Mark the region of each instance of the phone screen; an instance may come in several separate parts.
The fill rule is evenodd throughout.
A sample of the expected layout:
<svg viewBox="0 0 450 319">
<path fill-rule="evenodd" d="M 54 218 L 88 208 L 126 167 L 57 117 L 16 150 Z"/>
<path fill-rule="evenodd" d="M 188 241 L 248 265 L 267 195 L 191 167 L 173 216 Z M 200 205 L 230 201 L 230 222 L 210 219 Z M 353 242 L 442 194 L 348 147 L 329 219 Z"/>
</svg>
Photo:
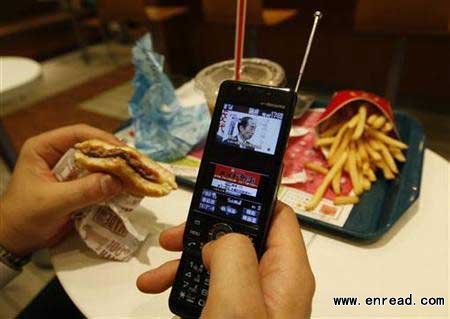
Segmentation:
<svg viewBox="0 0 450 319">
<path fill-rule="evenodd" d="M 276 148 L 282 122 L 283 116 L 282 112 L 261 109 L 257 107 L 253 107 L 229 104 L 227 102 L 223 107 L 220 117 L 219 126 L 217 132 L 217 139 L 220 143 L 244 149 L 252 150 L 258 152 L 274 155 Z"/>
<path fill-rule="evenodd" d="M 237 167 L 230 164 L 230 159 L 224 158 L 220 160 L 207 162 L 206 172 L 200 182 L 202 186 L 196 207 L 199 211 L 224 218 L 251 226 L 258 225 L 263 205 L 264 190 L 269 179 L 269 172 L 264 172 L 264 167 L 254 170 L 241 169 L 242 164 Z M 247 160 L 252 160 L 251 152 L 266 154 L 268 156 L 274 156 L 283 119 L 283 112 L 262 108 L 225 103 L 221 112 L 215 138 L 218 147 L 229 148 L 230 156 L 235 155 L 242 150 L 246 150 Z"/>
</svg>

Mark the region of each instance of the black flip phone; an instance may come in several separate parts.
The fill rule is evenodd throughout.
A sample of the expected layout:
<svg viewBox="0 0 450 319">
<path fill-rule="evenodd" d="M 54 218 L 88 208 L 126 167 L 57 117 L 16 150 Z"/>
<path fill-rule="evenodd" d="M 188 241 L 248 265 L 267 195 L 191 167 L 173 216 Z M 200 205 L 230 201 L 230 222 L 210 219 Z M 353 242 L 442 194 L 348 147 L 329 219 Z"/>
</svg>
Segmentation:
<svg viewBox="0 0 450 319">
<path fill-rule="evenodd" d="M 204 244 L 230 232 L 237 232 L 248 236 L 254 244 L 258 257 L 264 252 L 266 237 L 282 172 L 282 164 L 298 94 L 289 89 L 258 85 L 234 81 L 225 81 L 221 85 L 215 107 L 190 207 L 183 239 L 184 248 L 181 260 L 169 299 L 169 306 L 172 312 L 183 318 L 198 318 L 207 299 L 209 282 L 209 275 L 202 262 L 201 249 Z"/>
</svg>

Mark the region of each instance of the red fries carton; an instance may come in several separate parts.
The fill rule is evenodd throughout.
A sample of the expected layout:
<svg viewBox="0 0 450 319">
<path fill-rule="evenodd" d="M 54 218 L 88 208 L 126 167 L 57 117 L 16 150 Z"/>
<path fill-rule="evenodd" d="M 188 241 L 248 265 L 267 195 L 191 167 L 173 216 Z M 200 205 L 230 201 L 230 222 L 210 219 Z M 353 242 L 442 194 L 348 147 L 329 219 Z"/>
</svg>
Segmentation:
<svg viewBox="0 0 450 319">
<path fill-rule="evenodd" d="M 339 91 L 334 94 L 329 104 L 321 116 L 317 124 L 318 131 L 321 132 L 331 126 L 332 124 L 348 120 L 352 116 L 358 112 L 358 107 L 363 103 L 367 105 L 367 117 L 374 113 L 378 115 L 383 114 L 392 124 L 394 128 L 388 134 L 398 139 L 399 135 L 395 126 L 394 117 L 390 102 L 386 99 L 369 92 L 358 90 L 342 90 L 344 91 Z"/>
</svg>

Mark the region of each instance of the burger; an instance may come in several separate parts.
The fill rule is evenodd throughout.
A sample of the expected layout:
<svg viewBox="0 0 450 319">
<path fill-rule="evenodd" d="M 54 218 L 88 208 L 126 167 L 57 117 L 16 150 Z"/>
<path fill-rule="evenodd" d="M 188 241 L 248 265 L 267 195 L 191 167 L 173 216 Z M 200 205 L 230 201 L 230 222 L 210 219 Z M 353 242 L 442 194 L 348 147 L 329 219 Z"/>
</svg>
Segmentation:
<svg viewBox="0 0 450 319">
<path fill-rule="evenodd" d="M 113 175 L 120 179 L 122 182 L 125 192 L 135 196 L 141 197 L 145 196 L 158 197 L 166 195 L 177 188 L 174 175 L 157 163 L 135 149 L 127 146 L 121 146 L 113 145 L 103 141 L 93 139 L 78 143 L 74 146 L 75 150 L 75 163 L 91 172 L 102 172 Z"/>
</svg>

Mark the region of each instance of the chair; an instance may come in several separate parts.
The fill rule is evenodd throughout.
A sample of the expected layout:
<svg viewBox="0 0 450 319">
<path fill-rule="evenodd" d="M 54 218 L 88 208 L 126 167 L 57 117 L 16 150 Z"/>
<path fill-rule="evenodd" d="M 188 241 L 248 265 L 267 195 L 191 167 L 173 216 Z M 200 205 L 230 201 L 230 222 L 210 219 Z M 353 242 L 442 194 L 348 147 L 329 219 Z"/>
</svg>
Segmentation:
<svg viewBox="0 0 450 319">
<path fill-rule="evenodd" d="M 70 19 L 75 37 L 81 52 L 81 56 L 85 63 L 90 63 L 90 57 L 88 48 L 89 38 L 86 34 L 87 29 L 88 30 L 100 31 L 104 42 L 108 42 L 106 31 L 96 16 L 95 7 L 87 7 L 83 5 L 82 0 L 57 0 L 60 4 L 61 7 L 70 18 Z M 112 60 L 115 60 L 110 50 L 108 50 L 108 54 Z"/>
<path fill-rule="evenodd" d="M 246 23 L 251 26 L 265 26 L 270 27 L 279 25 L 288 21 L 295 17 L 298 13 L 296 9 L 285 8 L 263 8 L 263 0 L 247 0 L 247 8 Z M 236 0 L 202 0 L 202 5 L 204 17 L 207 22 L 227 24 L 232 24 L 234 25 L 236 17 Z"/>
<path fill-rule="evenodd" d="M 170 6 L 146 5 L 145 0 L 130 0 L 126 1 L 120 0 L 97 0 L 97 10 L 100 21 L 104 24 L 108 24 L 114 21 L 126 29 L 129 22 L 137 23 L 142 25 L 151 32 L 154 43 L 154 49 L 165 56 L 168 69 L 172 69 L 171 64 L 172 64 L 171 45 L 169 42 L 169 30 L 173 23 L 181 23 L 184 21 L 180 18 L 185 17 L 188 11 L 188 7 L 184 6 Z"/>
<path fill-rule="evenodd" d="M 359 0 L 356 7 L 355 20 L 355 30 L 360 33 L 367 34 L 374 34 L 389 35 L 395 37 L 396 41 L 394 45 L 390 67 L 388 72 L 385 95 L 391 102 L 394 106 L 398 92 L 402 71 L 402 67 L 406 55 L 408 39 L 421 36 L 450 37 L 450 1 L 446 0 L 398 0 L 394 1 L 386 0 Z"/>
<path fill-rule="evenodd" d="M 258 52 L 258 36 L 260 27 L 271 28 L 281 26 L 294 19 L 298 15 L 298 10 L 289 8 L 264 8 L 263 4 L 263 0 L 247 0 L 246 18 L 247 32 L 246 36 L 248 40 L 246 42 L 248 51 L 246 55 L 251 56 L 257 56 Z M 202 0 L 202 8 L 204 20 L 208 23 L 220 24 L 234 27 L 236 19 L 236 0 Z"/>
</svg>

